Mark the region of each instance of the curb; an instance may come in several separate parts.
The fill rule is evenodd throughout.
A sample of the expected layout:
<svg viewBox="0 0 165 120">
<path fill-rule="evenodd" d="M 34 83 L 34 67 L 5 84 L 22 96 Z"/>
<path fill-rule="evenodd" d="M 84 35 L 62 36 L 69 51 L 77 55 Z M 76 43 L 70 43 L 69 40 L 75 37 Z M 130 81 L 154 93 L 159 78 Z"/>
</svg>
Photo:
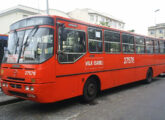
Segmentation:
<svg viewBox="0 0 165 120">
<path fill-rule="evenodd" d="M 5 94 L 4 96 L 1 88 L 1 82 L 0 85 L 0 98 L 2 97 L 6 97 L 6 99 L 1 99 L 3 100 L 0 99 L 0 106 L 1 106 L 14 103 L 19 102 L 24 100 L 19 98 L 13 97 L 8 96 L 8 98 Z"/>
<path fill-rule="evenodd" d="M 20 101 L 23 101 L 23 99 L 17 98 L 16 97 L 8 96 L 4 94 L 0 86 L 0 106 L 7 105 L 7 104 L 12 104 L 12 103 L 15 103 Z M 1 99 L 1 96 L 3 99 Z M 4 98 L 3 97 L 4 97 Z"/>
<path fill-rule="evenodd" d="M 24 100 L 22 99 L 16 98 L 12 98 L 14 99 L 10 99 L 5 101 L 0 101 L 0 106 L 1 106 L 14 103 L 19 102 Z"/>
</svg>

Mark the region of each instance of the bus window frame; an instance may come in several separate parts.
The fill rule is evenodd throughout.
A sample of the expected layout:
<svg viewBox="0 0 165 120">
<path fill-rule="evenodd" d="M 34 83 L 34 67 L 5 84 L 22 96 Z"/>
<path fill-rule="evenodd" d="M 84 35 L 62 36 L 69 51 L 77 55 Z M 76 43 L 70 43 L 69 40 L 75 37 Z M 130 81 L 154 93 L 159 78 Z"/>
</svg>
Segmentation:
<svg viewBox="0 0 165 120">
<path fill-rule="evenodd" d="M 104 43 L 103 47 L 104 45 L 104 50 L 105 54 L 121 54 L 122 53 L 122 49 L 121 45 L 122 45 L 121 39 L 121 35 L 120 31 L 108 30 L 106 30 L 108 29 L 104 30 L 104 35 L 103 33 L 104 39 Z M 105 42 L 106 44 L 105 39 L 105 32 L 107 31 L 108 32 L 119 33 L 120 38 L 120 42 L 115 42 L 120 44 L 120 52 L 114 52 L 116 53 L 112 52 L 114 53 L 108 52 L 106 52 L 105 49 Z M 108 43 L 110 43 L 109 41 Z M 115 43 L 114 41 L 113 43 Z M 111 43 L 112 43 L 112 42 L 111 41 Z"/>
<path fill-rule="evenodd" d="M 141 55 L 146 54 L 146 50 L 145 37 L 139 35 L 135 35 L 134 37 L 135 49 L 135 54 Z M 144 53 L 137 53 L 136 49 L 136 45 L 140 45 L 138 44 L 136 44 L 136 37 L 140 37 L 144 39 Z"/>
<path fill-rule="evenodd" d="M 104 45 L 103 35 L 103 29 L 101 28 L 94 27 L 88 26 L 87 28 L 87 32 L 88 33 L 88 29 L 91 28 L 98 30 L 100 30 L 102 32 L 101 36 L 102 34 L 102 51 L 100 52 L 91 52 L 89 49 L 89 34 L 88 34 L 87 34 L 88 38 L 88 52 L 94 54 L 102 54 L 106 51 L 104 51 L 104 47 L 103 43 Z"/>
<path fill-rule="evenodd" d="M 164 47 L 160 47 L 160 54 L 159 52 L 160 55 L 165 54 L 165 52 L 162 53 L 161 50 L 161 48 L 165 49 L 165 46 Z M 165 44 L 165 41 L 163 40 L 159 40 L 159 47 L 160 45 L 160 41 L 161 41 Z M 163 51 L 165 51 L 164 49 Z"/>
<path fill-rule="evenodd" d="M 121 40 L 122 41 L 121 44 L 122 44 L 122 52 L 123 54 L 129 54 L 130 55 L 130 54 L 136 54 L 136 49 L 135 49 L 135 38 L 133 34 L 127 33 L 126 32 L 121 33 Z M 128 35 L 133 37 L 133 44 L 129 44 L 129 45 L 133 45 L 134 46 L 134 52 L 132 53 L 125 52 L 123 51 L 123 44 L 125 44 L 125 43 L 123 43 L 123 35 Z M 126 44 L 127 44 L 127 43 Z"/>
<path fill-rule="evenodd" d="M 145 40 L 146 52 L 146 54 L 152 55 L 150 54 L 155 54 L 155 48 L 154 41 L 155 39 L 154 38 L 146 37 Z M 152 53 L 148 53 L 147 51 L 147 47 L 146 40 L 152 41 L 153 43 L 153 52 Z M 149 47 L 151 47 L 150 45 Z"/>
<path fill-rule="evenodd" d="M 72 62 L 60 62 L 58 53 L 59 49 L 59 27 L 60 26 L 56 27 L 57 35 L 56 39 L 57 38 L 56 40 L 57 42 L 56 41 L 57 45 L 56 44 L 57 51 L 56 49 L 57 53 L 56 51 L 57 59 L 58 63 L 63 64 L 72 64 L 76 62 L 84 56 L 86 55 L 87 51 L 87 36 L 85 30 L 77 29 L 72 28 L 68 27 L 65 27 L 65 29 L 67 29 L 77 31 L 84 32 L 85 33 L 85 37 L 83 38 L 85 38 L 86 46 L 85 45 L 86 50 L 83 54 L 82 52 L 83 55 L 82 55 L 74 61 Z"/>
<path fill-rule="evenodd" d="M 154 39 L 154 54 L 160 54 L 160 46 L 159 39 Z M 155 42 L 158 42 L 158 53 L 156 53 L 156 48 L 155 50 L 156 46 L 155 48 Z"/>
</svg>

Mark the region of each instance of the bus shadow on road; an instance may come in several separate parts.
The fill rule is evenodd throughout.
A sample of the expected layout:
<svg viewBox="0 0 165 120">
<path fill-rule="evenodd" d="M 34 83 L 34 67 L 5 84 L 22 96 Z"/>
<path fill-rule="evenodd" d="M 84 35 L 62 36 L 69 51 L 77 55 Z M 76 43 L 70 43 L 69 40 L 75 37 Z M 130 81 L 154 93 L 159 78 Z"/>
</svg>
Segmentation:
<svg viewBox="0 0 165 120">
<path fill-rule="evenodd" d="M 66 109 L 69 109 L 77 105 L 95 105 L 100 104 L 97 101 L 97 99 L 90 103 L 85 103 L 81 101 L 81 97 L 76 97 L 74 98 L 73 98 L 65 100 L 59 102 L 51 103 L 44 104 L 36 103 L 35 102 L 27 106 L 26 107 L 26 113 L 29 109 L 29 111 L 33 110 L 34 111 L 38 111 L 42 113 L 44 113 L 57 112 L 62 111 Z M 101 98 L 106 99 L 106 97 L 111 95 L 126 91 L 127 90 L 135 89 L 141 87 L 145 86 L 149 86 L 150 84 L 144 84 L 144 81 L 139 81 L 137 82 L 136 82 L 128 84 L 113 88 L 105 90 L 99 93 L 98 98 L 99 99 Z M 153 83 L 150 83 L 152 84 L 156 83 L 158 81 L 162 80 L 164 76 L 162 77 L 163 76 L 154 78 Z"/>
<path fill-rule="evenodd" d="M 81 98 L 77 97 L 74 97 L 76 98 L 73 98 L 65 100 L 59 102 L 51 103 L 43 103 L 45 104 L 41 103 L 37 103 L 33 102 L 33 103 L 27 106 L 26 107 L 26 112 L 27 110 L 29 111 L 33 110 L 34 111 L 38 111 L 42 113 L 49 113 L 54 112 L 52 113 L 57 112 L 58 112 L 62 111 L 66 109 L 68 109 L 79 104 L 80 103 L 79 100 Z"/>
<path fill-rule="evenodd" d="M 119 86 L 113 88 L 107 89 L 103 91 L 99 94 L 99 97 L 103 97 L 108 96 L 114 94 L 115 94 L 129 90 L 134 89 L 145 86 L 149 86 L 151 84 L 147 84 L 143 81 L 145 80 L 140 80 L 142 81 L 139 81 L 127 84 Z M 164 78 L 165 76 L 158 76 L 160 77 L 155 77 L 152 82 L 151 85 L 153 82 L 153 84 L 158 81 Z"/>
</svg>

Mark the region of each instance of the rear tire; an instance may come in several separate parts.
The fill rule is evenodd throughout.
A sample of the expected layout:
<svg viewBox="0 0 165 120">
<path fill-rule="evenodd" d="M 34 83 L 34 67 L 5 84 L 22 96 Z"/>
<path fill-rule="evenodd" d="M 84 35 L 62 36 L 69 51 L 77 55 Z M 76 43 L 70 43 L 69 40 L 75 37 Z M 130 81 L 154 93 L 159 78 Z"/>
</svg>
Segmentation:
<svg viewBox="0 0 165 120">
<path fill-rule="evenodd" d="M 151 69 L 150 69 L 147 71 L 145 83 L 146 83 L 148 84 L 152 82 L 153 78 L 153 73 Z"/>
<path fill-rule="evenodd" d="M 97 82 L 93 79 L 91 78 L 87 80 L 84 86 L 83 93 L 83 101 L 85 102 L 89 102 L 93 101 L 96 97 L 98 92 L 98 87 Z"/>
</svg>

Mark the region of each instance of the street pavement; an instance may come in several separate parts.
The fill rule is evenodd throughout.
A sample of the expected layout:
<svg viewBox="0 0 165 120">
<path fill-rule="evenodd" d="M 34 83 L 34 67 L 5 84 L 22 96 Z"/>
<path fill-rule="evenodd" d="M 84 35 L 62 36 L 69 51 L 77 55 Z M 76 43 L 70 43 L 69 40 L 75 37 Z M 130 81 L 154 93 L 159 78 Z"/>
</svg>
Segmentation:
<svg viewBox="0 0 165 120">
<path fill-rule="evenodd" d="M 0 109 L 2 105 L 6 105 L 17 102 L 22 101 L 22 100 L 16 97 L 12 96 L 8 96 L 3 93 L 1 89 L 0 90 Z M 0 120 L 1 120 L 1 119 L 0 118 Z"/>
<path fill-rule="evenodd" d="M 10 104 L 0 106 L 0 120 L 165 120 L 165 93 L 164 95 L 165 87 L 165 78 L 160 77 L 155 79 L 153 83 L 149 84 L 143 84 L 143 82 L 137 82 L 132 84 L 126 85 L 108 90 L 102 92 L 94 102 L 87 104 L 80 102 L 80 98 L 75 98 L 67 100 L 60 102 L 48 104 L 41 104 L 30 101 L 22 101 Z"/>
</svg>

